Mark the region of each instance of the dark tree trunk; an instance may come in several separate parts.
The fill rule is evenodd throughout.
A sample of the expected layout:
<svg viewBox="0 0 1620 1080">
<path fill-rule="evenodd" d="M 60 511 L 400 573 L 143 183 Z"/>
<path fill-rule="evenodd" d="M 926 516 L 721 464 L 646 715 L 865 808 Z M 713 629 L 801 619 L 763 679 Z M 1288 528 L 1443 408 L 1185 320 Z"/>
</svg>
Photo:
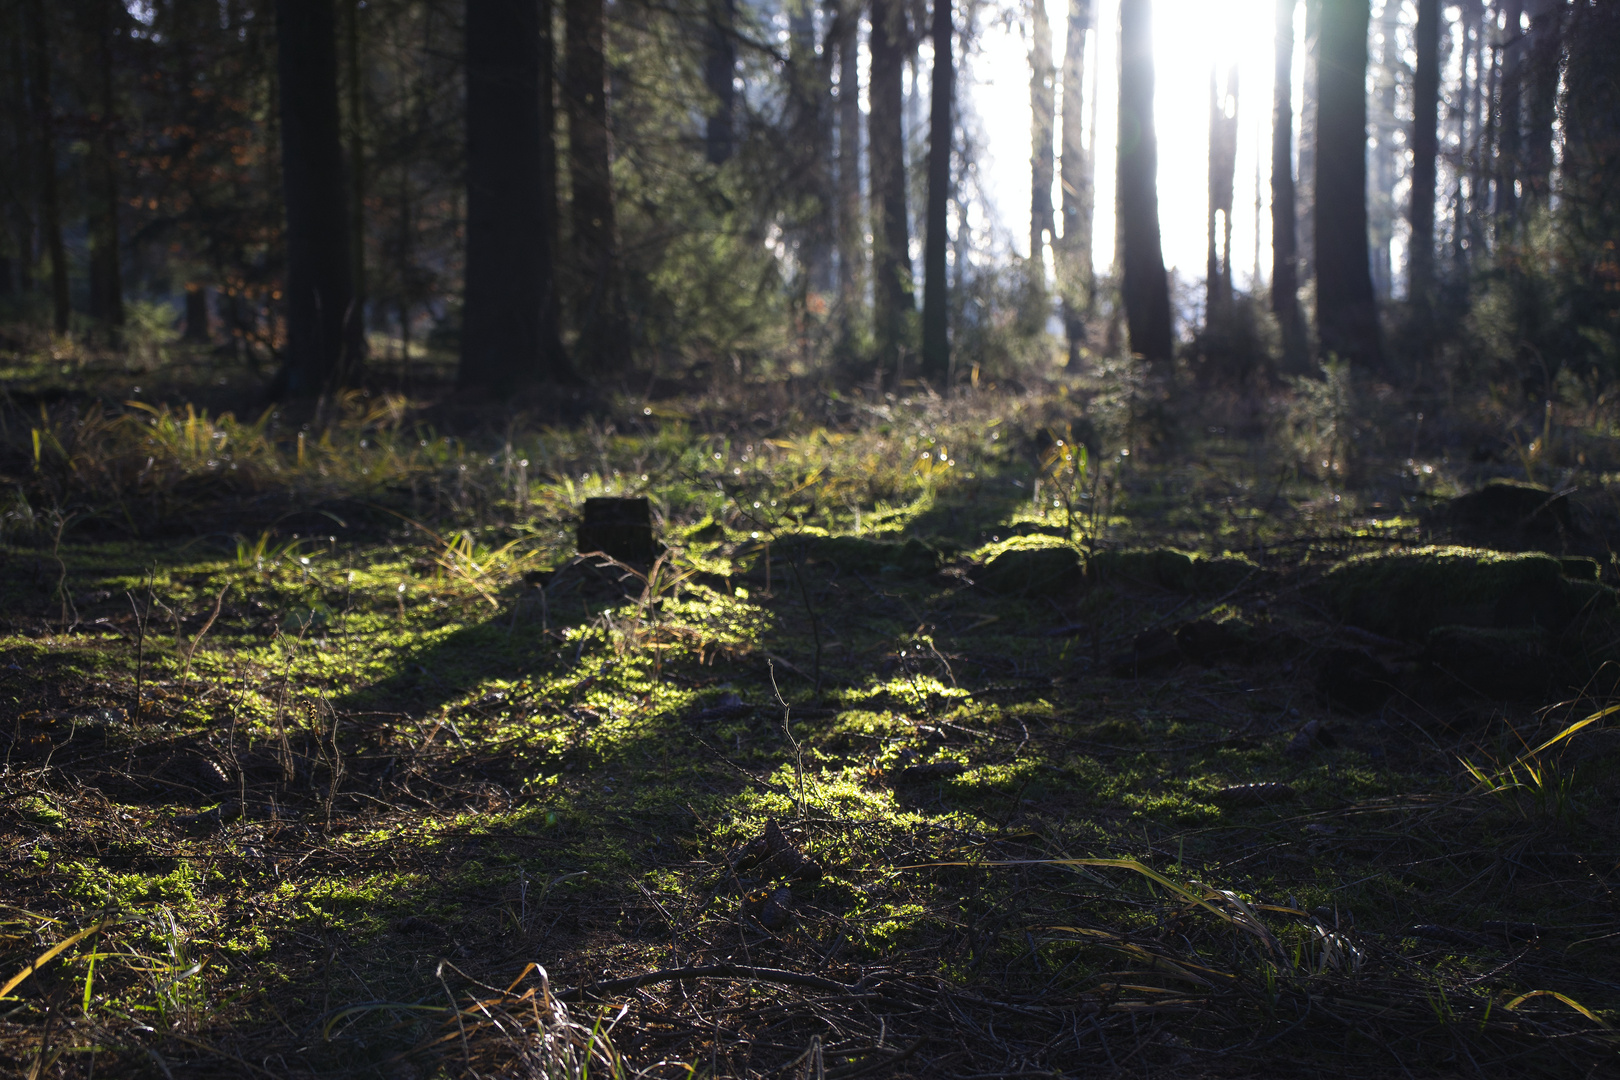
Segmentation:
<svg viewBox="0 0 1620 1080">
<path fill-rule="evenodd" d="M 1615 289 L 1614 250 L 1598 238 L 1614 238 L 1620 217 L 1620 79 L 1616 76 L 1615 57 L 1620 55 L 1620 6 L 1605 0 L 1597 3 L 1577 2 L 1571 16 L 1566 77 L 1565 158 L 1562 166 L 1564 211 L 1579 237 L 1589 238 L 1589 251 L 1596 264 L 1587 269 L 1595 289 Z M 1604 305 L 1612 309 L 1612 299 Z"/>
<path fill-rule="evenodd" d="M 1319 74 L 1314 226 L 1316 249 L 1317 319 L 1322 352 L 1373 370 L 1380 369 L 1383 361 L 1376 305 L 1369 265 L 1366 169 L 1367 104 L 1365 87 L 1370 13 L 1368 0 L 1334 0 L 1322 4 Z"/>
<path fill-rule="evenodd" d="M 1552 167 L 1552 150 L 1562 47 L 1562 30 L 1567 7 L 1565 0 L 1533 0 L 1531 11 L 1526 97 L 1522 177 L 1525 190 L 1525 200 L 1532 205 L 1545 207 L 1548 200 Z"/>
<path fill-rule="evenodd" d="M 818 55 L 813 0 L 797 0 L 790 14 L 789 90 L 791 107 L 790 120 L 792 166 L 806 211 L 797 251 L 802 274 L 796 291 L 806 305 L 809 293 L 824 294 L 832 290 L 833 205 L 831 60 L 839 31 L 837 13 L 832 13 L 825 49 Z"/>
<path fill-rule="evenodd" d="M 1234 65 L 1229 70 L 1224 90 L 1219 84 L 1218 69 L 1212 66 L 1210 77 L 1207 235 L 1206 284 L 1206 324 L 1217 325 L 1229 315 L 1233 299 L 1231 244 L 1238 129 L 1238 68 Z"/>
<path fill-rule="evenodd" d="M 585 370 L 622 370 L 629 360 L 620 289 L 608 115 L 604 0 L 564 0 L 566 49 L 564 97 L 569 123 L 569 163 L 574 261 L 583 286 L 576 313 L 576 358 Z"/>
<path fill-rule="evenodd" d="M 550 5 L 546 0 L 469 0 L 466 13 L 467 235 L 464 316 L 459 375 L 461 385 L 506 392 L 523 385 L 561 380 L 566 371 L 557 324 L 557 301 L 546 206 L 555 201 L 555 176 L 546 172 L 546 144 L 552 141 Z"/>
<path fill-rule="evenodd" d="M 59 187 L 56 162 L 54 107 L 50 84 L 51 54 L 45 8 L 41 0 L 27 0 L 26 11 L 29 28 L 29 108 L 34 120 L 35 156 L 39 174 L 40 225 L 46 251 L 51 262 L 50 277 L 54 330 L 64 334 L 69 326 L 70 304 L 66 254 L 62 235 Z"/>
<path fill-rule="evenodd" d="M 1296 0 L 1276 0 L 1274 51 L 1274 89 L 1271 173 L 1273 248 L 1271 307 L 1283 334 L 1283 368 L 1296 372 L 1303 366 L 1305 350 L 1304 323 L 1298 299 L 1298 257 L 1297 238 L 1298 216 L 1293 157 L 1293 128 L 1292 73 Z"/>
<path fill-rule="evenodd" d="M 1315 201 L 1316 165 L 1319 107 L 1318 103 L 1320 44 L 1323 0 L 1304 0 L 1305 16 L 1305 50 L 1298 152 L 1297 157 L 1297 210 L 1300 221 L 1313 223 L 1297 233 L 1299 279 L 1301 283 L 1314 281 L 1316 272 Z"/>
<path fill-rule="evenodd" d="M 276 15 L 283 186 L 286 211 L 286 351 L 275 389 L 279 394 L 294 398 L 311 397 L 336 387 L 354 385 L 359 379 L 363 363 L 361 324 L 353 292 L 350 212 L 343 158 L 338 101 L 334 0 L 277 0 Z"/>
<path fill-rule="evenodd" d="M 118 121 L 115 92 L 113 45 L 122 8 L 115 0 L 96 0 L 90 14 L 92 57 L 97 76 L 97 114 L 93 119 L 95 132 L 90 163 L 89 265 L 90 277 L 90 314 L 106 328 L 117 328 L 124 324 L 119 231 L 119 190 L 115 144 Z"/>
<path fill-rule="evenodd" d="M 1084 53 L 1087 33 L 1092 29 L 1092 0 L 1070 0 L 1062 81 L 1062 146 L 1059 170 L 1063 232 L 1056 253 L 1069 365 L 1078 363 L 1088 320 L 1093 308 L 1092 251 L 1093 202 L 1091 159 L 1084 144 L 1084 117 L 1087 101 L 1084 85 L 1086 75 Z"/>
<path fill-rule="evenodd" d="M 1122 290 L 1131 352 L 1156 365 L 1166 369 L 1173 358 L 1173 335 L 1167 277 L 1163 261 L 1156 185 L 1157 151 L 1153 113 L 1154 77 L 1151 25 L 1152 0 L 1121 0 L 1121 36 L 1117 182 L 1123 267 Z"/>
<path fill-rule="evenodd" d="M 953 34 L 951 0 L 934 0 L 932 24 L 933 61 L 924 264 L 923 343 L 922 358 L 925 375 L 945 385 L 950 375 L 947 288 L 948 205 L 951 193 L 951 159 L 953 136 L 954 67 L 952 54 Z"/>
<path fill-rule="evenodd" d="M 1441 13 L 1439 0 L 1418 0 L 1418 20 L 1415 33 L 1416 66 L 1413 88 L 1414 116 L 1411 143 L 1413 158 L 1411 178 L 1408 295 L 1425 334 L 1428 309 L 1432 300 L 1435 242 L 1434 238 L 1438 148 L 1440 61 L 1439 46 Z"/>
<path fill-rule="evenodd" d="M 211 339 L 206 287 L 193 283 L 187 285 L 185 295 L 185 322 L 184 341 L 197 344 L 207 344 Z"/>
<path fill-rule="evenodd" d="M 355 315 L 363 337 L 368 297 L 366 260 L 366 182 L 363 101 L 364 78 L 361 63 L 361 44 L 360 13 L 364 7 L 364 0 L 344 0 L 346 11 L 345 24 L 349 131 L 348 148 L 348 164 L 351 187 L 351 253 L 353 261 L 354 301 Z"/>
<path fill-rule="evenodd" d="M 1052 191 L 1054 178 L 1055 76 L 1052 54 L 1052 35 L 1044 0 L 1029 0 L 1031 13 L 1030 90 L 1032 128 L 1031 135 L 1031 164 L 1032 174 L 1030 236 L 1030 258 L 1031 274 L 1036 280 L 1044 282 L 1044 247 L 1048 240 L 1055 237 Z"/>
<path fill-rule="evenodd" d="M 705 140 L 707 160 L 714 164 L 722 164 L 730 159 L 734 152 L 735 81 L 736 55 L 734 23 L 735 19 L 735 0 L 710 0 L 711 6 L 708 29 L 708 42 L 704 68 L 706 85 L 714 101 L 713 107 L 707 118 Z"/>
<path fill-rule="evenodd" d="M 871 7 L 868 137 L 873 226 L 874 326 L 879 365 L 901 365 L 910 340 L 909 321 L 915 307 L 909 249 L 909 227 L 906 202 L 907 187 L 905 151 L 902 127 L 903 77 L 908 35 L 902 0 L 872 0 Z"/>
<path fill-rule="evenodd" d="M 1462 41 L 1462 83 L 1458 99 L 1458 154 L 1453 206 L 1453 281 L 1459 288 L 1464 285 L 1471 251 L 1476 241 L 1474 207 L 1478 194 L 1473 178 L 1476 172 L 1482 126 L 1480 120 L 1483 51 L 1481 47 L 1482 25 L 1482 0 L 1461 0 L 1459 21 Z"/>
<path fill-rule="evenodd" d="M 1520 177 L 1524 60 L 1527 46 L 1522 28 L 1523 0 L 1506 0 L 1502 5 L 1504 16 L 1501 51 L 1502 61 L 1496 146 L 1496 199 L 1494 208 L 1499 230 L 1510 227 L 1517 215 L 1518 199 L 1515 183 Z"/>
<path fill-rule="evenodd" d="M 840 331 L 846 346 L 853 335 L 855 316 L 861 305 L 865 245 L 860 176 L 861 142 L 858 47 L 861 4 L 858 0 L 842 0 L 837 26 L 839 77 L 837 104 L 838 132 L 837 181 L 837 230 Z"/>
</svg>

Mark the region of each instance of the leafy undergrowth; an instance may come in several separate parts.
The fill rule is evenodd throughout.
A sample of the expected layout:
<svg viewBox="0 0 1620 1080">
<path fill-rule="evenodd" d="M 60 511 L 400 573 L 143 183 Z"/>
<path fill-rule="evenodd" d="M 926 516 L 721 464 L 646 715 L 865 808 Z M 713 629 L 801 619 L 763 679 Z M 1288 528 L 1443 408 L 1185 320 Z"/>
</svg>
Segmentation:
<svg viewBox="0 0 1620 1080">
<path fill-rule="evenodd" d="M 1614 839 L 1620 789 L 1602 659 L 1579 682 L 1493 702 L 1397 642 L 1336 622 L 1315 583 L 1345 556 L 1442 540 L 1399 506 L 1278 472 L 1262 448 L 1216 440 L 1179 464 L 1077 456 L 1062 397 L 982 395 L 948 403 L 825 397 L 800 410 L 753 417 L 701 402 L 478 444 L 429 432 L 402 401 L 352 399 L 327 427 L 245 423 L 160 406 L 48 412 L 26 435 L 8 427 L 13 500 L 0 580 L 0 717 L 9 738 L 0 807 L 0 1067 L 23 1076 L 585 1076 L 1008 1076 L 1175 1070 L 1182 1075 L 1592 1075 L 1613 1066 L 1620 1004 Z M 669 549 L 651 569 L 572 562 L 572 525 L 585 496 L 649 494 Z M 1095 568 L 1194 564 L 1174 555 L 1098 560 L 1097 552 L 1168 543 L 1214 556 L 1167 577 Z"/>
</svg>

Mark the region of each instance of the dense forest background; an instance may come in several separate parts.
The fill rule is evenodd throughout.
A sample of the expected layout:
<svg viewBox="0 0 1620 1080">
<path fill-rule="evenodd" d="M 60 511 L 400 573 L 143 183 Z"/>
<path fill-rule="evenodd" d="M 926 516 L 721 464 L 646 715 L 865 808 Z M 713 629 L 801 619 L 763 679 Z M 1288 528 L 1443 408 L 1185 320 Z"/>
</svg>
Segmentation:
<svg viewBox="0 0 1620 1080">
<path fill-rule="evenodd" d="M 1054 27 L 1043 5 L 768 2 L 473 2 L 370 0 L 300 3 L 11 0 L 4 8 L 0 301 L 10 322 L 138 351 L 180 333 L 262 374 L 273 393 L 301 395 L 406 373 L 415 359 L 458 363 L 461 383 L 508 389 L 527 383 L 827 373 L 952 381 L 1135 356 L 1223 385 L 1312 372 L 1332 357 L 1402 389 L 1515 384 L 1528 399 L 1597 392 L 1618 374 L 1616 233 L 1619 12 L 1592 0 L 1277 2 L 1274 25 L 1242 28 L 1276 40 L 1275 100 L 1240 99 L 1235 72 L 1210 67 L 1208 260 L 1204 280 L 1164 283 L 1155 183 L 1150 5 L 1070 0 L 1066 26 Z M 983 185 L 981 118 L 955 84 L 988 25 L 1013 21 L 1028 46 L 1032 190 L 1026 258 L 998 239 L 1009 198 Z M 1235 287 L 1231 241 L 1239 108 L 1272 115 L 1269 253 L 1245 291 Z M 1094 147 L 1099 80 L 1118 81 L 1119 145 Z M 1096 170 L 1116 170 L 1115 243 L 1094 237 Z M 1054 33 L 1067 35 L 1063 69 L 1052 64 Z"/>
</svg>

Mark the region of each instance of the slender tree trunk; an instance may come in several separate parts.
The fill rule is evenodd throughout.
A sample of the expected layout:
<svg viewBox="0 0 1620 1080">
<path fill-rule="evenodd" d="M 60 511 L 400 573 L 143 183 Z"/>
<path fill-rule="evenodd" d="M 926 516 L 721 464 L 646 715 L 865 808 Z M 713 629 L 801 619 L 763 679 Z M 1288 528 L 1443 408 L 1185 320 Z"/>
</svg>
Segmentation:
<svg viewBox="0 0 1620 1080">
<path fill-rule="evenodd" d="M 734 154 L 735 79 L 736 57 L 735 34 L 735 0 L 710 0 L 708 42 L 704 68 L 706 85 L 714 103 L 706 122 L 705 148 L 708 161 L 713 164 L 724 164 Z"/>
<path fill-rule="evenodd" d="M 1319 109 L 1318 103 L 1319 71 L 1322 5 L 1332 0 L 1304 0 L 1305 14 L 1304 37 L 1305 51 L 1297 165 L 1298 209 L 1300 220 L 1311 223 L 1311 227 L 1303 229 L 1298 234 L 1298 255 L 1299 281 L 1303 283 L 1313 281 L 1316 274 L 1315 199 L 1317 141 Z"/>
<path fill-rule="evenodd" d="M 1298 300 L 1298 256 L 1297 237 L 1298 215 L 1293 157 L 1293 128 L 1292 73 L 1296 0 L 1275 0 L 1274 89 L 1271 171 L 1272 277 L 1270 297 L 1271 307 L 1283 334 L 1283 369 L 1298 372 L 1305 362 L 1305 341 L 1303 319 Z"/>
<path fill-rule="evenodd" d="M 345 23 L 349 136 L 348 143 L 348 164 L 351 187 L 351 253 L 353 261 L 354 298 L 355 316 L 363 337 L 368 296 L 366 264 L 366 182 L 363 103 L 364 77 L 361 62 L 361 37 L 360 20 L 365 0 L 345 0 Z"/>
<path fill-rule="evenodd" d="M 1502 63 L 1496 145 L 1496 197 L 1494 208 L 1499 234 L 1509 229 L 1517 216 L 1518 196 L 1516 185 L 1521 173 L 1523 81 L 1526 44 L 1522 28 L 1523 0 L 1503 0 L 1504 25 L 1500 30 Z"/>
<path fill-rule="evenodd" d="M 90 313 L 106 328 L 114 330 L 124 324 L 119 231 L 119 191 L 115 143 L 119 119 L 115 94 L 113 45 L 117 32 L 117 16 L 124 9 L 113 0 L 95 0 L 90 20 L 94 48 L 92 52 L 97 78 L 97 112 L 90 164 L 91 203 L 88 227 L 90 245 Z"/>
<path fill-rule="evenodd" d="M 800 303 L 808 303 L 810 294 L 824 294 L 832 290 L 833 207 L 835 200 L 832 171 L 833 154 L 831 64 L 838 28 L 830 25 L 825 48 L 818 54 L 814 13 L 816 0 L 794 0 L 789 19 L 790 152 L 798 180 L 796 186 L 806 210 L 798 245 Z M 831 22 L 837 23 L 837 13 L 832 13 Z"/>
<path fill-rule="evenodd" d="M 1562 48 L 1562 31 L 1567 8 L 1566 0 L 1532 0 L 1526 93 L 1525 124 L 1522 172 L 1526 203 L 1545 208 L 1550 192 L 1552 165 L 1552 151 Z"/>
<path fill-rule="evenodd" d="M 837 188 L 838 281 L 841 338 L 846 349 L 853 337 L 855 318 L 863 300 L 864 231 L 860 172 L 861 150 L 861 123 L 858 49 L 861 0 L 842 0 L 837 27 L 839 78 L 837 105 L 838 131 Z"/>
<path fill-rule="evenodd" d="M 1063 233 L 1055 251 L 1070 366 L 1077 364 L 1086 331 L 1086 323 L 1094 307 L 1092 263 L 1093 192 L 1090 160 L 1084 141 L 1084 119 L 1088 102 L 1085 90 L 1085 44 L 1093 20 L 1091 0 L 1070 0 L 1062 81 L 1062 146 L 1059 171 Z"/>
<path fill-rule="evenodd" d="M 1375 89 L 1372 100 L 1375 106 L 1369 124 L 1372 135 L 1370 151 L 1371 169 L 1368 203 L 1372 275 L 1376 297 L 1382 302 L 1393 295 L 1394 267 L 1392 253 L 1396 216 L 1394 191 L 1400 160 L 1407 148 L 1404 144 L 1405 134 L 1396 118 L 1398 87 L 1403 67 L 1397 39 L 1400 7 L 1398 0 L 1385 0 L 1379 21 L 1379 53 L 1370 73 Z"/>
<path fill-rule="evenodd" d="M 1117 185 L 1122 233 L 1123 297 L 1131 352 L 1163 370 L 1173 360 L 1173 329 L 1167 277 L 1163 260 L 1156 184 L 1157 151 L 1153 112 L 1155 79 L 1151 28 L 1152 0 L 1121 0 L 1121 34 Z"/>
<path fill-rule="evenodd" d="M 29 107 L 34 119 L 35 153 L 39 174 L 40 225 L 46 251 L 51 262 L 50 277 L 54 330 L 65 334 L 69 325 L 70 304 L 66 255 L 62 234 L 59 189 L 56 160 L 54 105 L 50 83 L 51 56 L 45 8 L 41 0 L 27 0 L 26 13 L 29 26 Z"/>
<path fill-rule="evenodd" d="M 1460 0 L 1460 32 L 1462 39 L 1462 85 L 1459 95 L 1458 146 L 1453 213 L 1453 276 L 1457 285 L 1465 285 L 1474 239 L 1472 233 L 1474 218 L 1472 208 L 1478 193 L 1472 178 L 1477 172 L 1481 126 L 1479 112 L 1481 96 L 1483 53 L 1480 44 L 1482 29 L 1482 0 Z"/>
<path fill-rule="evenodd" d="M 277 0 L 276 15 L 284 199 L 287 219 L 286 350 L 276 389 L 280 395 L 308 398 L 336 387 L 356 384 L 363 362 L 361 324 L 353 290 L 349 193 L 344 170 L 337 83 L 336 23 L 333 0 Z"/>
<path fill-rule="evenodd" d="M 954 70 L 952 53 L 953 35 L 951 0 L 934 0 L 932 24 L 933 61 L 924 264 L 923 343 L 922 358 L 925 375 L 943 385 L 948 385 L 950 370 L 947 289 L 948 210 L 951 191 L 951 158 L 954 126 L 953 122 Z"/>
<path fill-rule="evenodd" d="M 1319 62 L 1318 119 L 1314 219 L 1316 245 L 1317 319 L 1322 352 L 1376 371 L 1382 367 L 1383 359 L 1375 297 L 1370 272 L 1366 195 L 1367 102 L 1365 89 L 1370 13 L 1368 0 L 1333 0 L 1323 3 Z"/>
<path fill-rule="evenodd" d="M 545 206 L 555 200 L 555 177 L 545 172 L 545 144 L 552 140 L 550 10 L 548 0 L 469 0 L 466 11 L 467 239 L 464 317 L 459 383 L 501 393 L 522 385 L 561 380 L 566 371 L 558 330 L 555 279 Z"/>
<path fill-rule="evenodd" d="M 1416 65 L 1413 88 L 1414 117 L 1411 141 L 1413 160 L 1411 179 L 1408 295 L 1423 335 L 1427 334 L 1434 279 L 1436 185 L 1437 181 L 1440 67 L 1439 37 L 1442 16 L 1439 0 L 1418 0 L 1418 18 L 1415 34 Z"/>
<path fill-rule="evenodd" d="M 198 283 L 191 283 L 186 286 L 185 299 L 185 322 L 184 341 L 196 344 L 206 344 L 211 340 L 206 287 Z"/>
<path fill-rule="evenodd" d="M 871 207 L 873 220 L 874 328 L 880 368 L 891 362 L 899 366 L 909 345 L 909 317 L 915 308 L 909 250 L 909 227 L 906 204 L 907 182 L 902 120 L 903 100 L 903 75 L 908 35 L 904 8 L 900 0 L 871 0 L 871 16 L 868 124 Z"/>
<path fill-rule="evenodd" d="M 1052 53 L 1052 34 L 1044 0 L 1029 0 L 1031 17 L 1030 94 L 1032 121 L 1031 163 L 1032 177 L 1030 232 L 1030 263 L 1032 277 L 1044 283 L 1044 249 L 1047 241 L 1055 237 L 1052 191 L 1054 179 L 1055 75 Z"/>
<path fill-rule="evenodd" d="M 623 370 L 629 360 L 618 266 L 616 221 L 611 171 L 612 151 L 608 119 L 604 0 L 564 0 L 566 48 L 564 95 L 569 121 L 569 162 L 574 259 L 583 281 L 583 293 L 576 316 L 579 333 L 575 348 L 581 370 Z"/>
<path fill-rule="evenodd" d="M 1231 243 L 1238 131 L 1238 69 L 1234 64 L 1228 71 L 1225 87 L 1220 85 L 1217 65 L 1211 67 L 1209 113 L 1207 177 L 1208 190 L 1206 284 L 1206 325 L 1217 325 L 1229 316 L 1233 297 Z"/>
<path fill-rule="evenodd" d="M 31 188 L 39 169 L 33 159 L 34 133 L 27 89 L 27 59 L 23 43 L 31 38 L 24 12 L 18 4 L 0 11 L 0 37 L 6 41 L 8 82 L 5 112 L 10 139 L 6 149 L 14 167 L 8 174 L 12 182 L 6 186 L 7 201 L 3 209 L 5 220 L 0 225 L 10 233 L 14 255 L 14 289 L 21 294 L 33 290 L 34 230 L 30 206 L 33 201 Z"/>
</svg>

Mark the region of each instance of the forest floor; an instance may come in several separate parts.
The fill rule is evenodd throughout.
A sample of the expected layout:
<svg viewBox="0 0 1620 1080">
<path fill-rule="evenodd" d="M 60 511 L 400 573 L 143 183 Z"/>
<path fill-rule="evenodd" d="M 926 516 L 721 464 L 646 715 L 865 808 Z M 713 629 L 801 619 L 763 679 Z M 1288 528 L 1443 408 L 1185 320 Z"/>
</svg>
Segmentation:
<svg viewBox="0 0 1620 1080">
<path fill-rule="evenodd" d="M 944 402 L 921 390 L 778 388 L 607 402 L 571 425 L 497 424 L 375 393 L 310 418 L 235 417 L 175 403 L 218 391 L 212 377 L 105 374 L 92 393 L 33 369 L 8 372 L 0 461 L 7 497 L 0 560 L 0 1073 L 21 1076 L 666 1076 L 802 1077 L 1614 1075 L 1620 1049 L 1620 754 L 1606 610 L 1531 641 L 1498 617 L 1460 651 L 1405 616 L 1424 607 L 1420 581 L 1369 602 L 1388 619 L 1352 618 L 1330 575 L 1353 558 L 1470 540 L 1447 498 L 1539 462 L 1479 463 L 1432 429 L 1383 457 L 1364 450 L 1346 481 L 1300 468 L 1311 434 L 1199 432 L 1154 446 L 1100 382 L 977 390 Z M 1587 472 L 1564 472 L 1556 520 L 1520 515 L 1495 546 L 1595 557 L 1594 572 L 1614 584 L 1607 432 L 1572 432 Z M 648 495 L 667 548 L 654 566 L 574 559 L 584 497 Z"/>
</svg>

